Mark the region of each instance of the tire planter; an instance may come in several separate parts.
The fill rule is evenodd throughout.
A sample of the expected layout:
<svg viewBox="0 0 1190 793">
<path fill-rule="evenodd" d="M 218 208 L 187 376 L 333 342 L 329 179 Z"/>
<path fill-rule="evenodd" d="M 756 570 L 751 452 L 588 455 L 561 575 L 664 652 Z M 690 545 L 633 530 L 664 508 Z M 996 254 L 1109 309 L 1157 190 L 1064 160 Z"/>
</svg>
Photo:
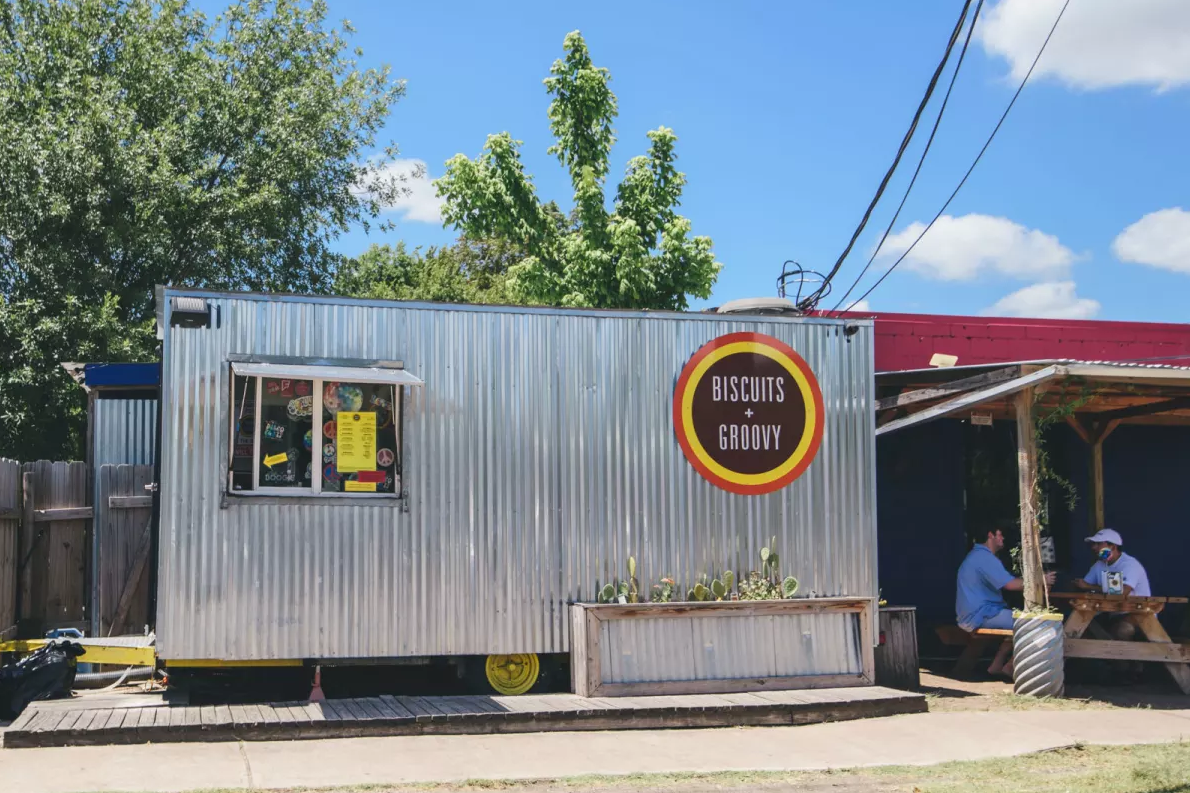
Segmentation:
<svg viewBox="0 0 1190 793">
<path fill-rule="evenodd" d="M 1014 694 L 1035 697 L 1062 697 L 1064 689 L 1064 637 L 1062 616 L 1058 614 L 1022 615 L 1016 615 L 1013 628 L 1013 672 Z"/>
</svg>

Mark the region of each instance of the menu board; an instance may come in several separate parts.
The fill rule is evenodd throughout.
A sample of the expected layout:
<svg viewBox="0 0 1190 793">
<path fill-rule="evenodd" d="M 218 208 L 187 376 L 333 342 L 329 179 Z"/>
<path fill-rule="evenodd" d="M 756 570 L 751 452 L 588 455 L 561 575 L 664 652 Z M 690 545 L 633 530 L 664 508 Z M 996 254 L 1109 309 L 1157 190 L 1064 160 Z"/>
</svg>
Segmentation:
<svg viewBox="0 0 1190 793">
<path fill-rule="evenodd" d="M 377 463 L 377 425 L 375 412 L 339 412 L 336 419 L 337 429 L 337 454 L 336 467 L 340 473 L 353 473 L 363 471 L 375 471 Z"/>
</svg>

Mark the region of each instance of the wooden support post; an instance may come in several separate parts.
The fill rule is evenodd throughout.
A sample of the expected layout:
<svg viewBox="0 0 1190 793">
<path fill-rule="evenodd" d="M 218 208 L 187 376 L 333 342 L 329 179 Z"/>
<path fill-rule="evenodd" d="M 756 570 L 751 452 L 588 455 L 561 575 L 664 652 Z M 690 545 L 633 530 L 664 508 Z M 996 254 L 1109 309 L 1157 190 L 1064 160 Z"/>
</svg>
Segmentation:
<svg viewBox="0 0 1190 793">
<path fill-rule="evenodd" d="M 1088 524 L 1092 534 L 1103 528 L 1105 524 L 1104 511 L 1103 457 L 1103 442 L 1119 424 L 1119 419 L 1113 419 L 1105 422 L 1095 421 L 1088 424 L 1081 421 L 1075 416 L 1068 416 L 1067 420 L 1070 425 L 1089 447 L 1090 452 L 1089 469 L 1089 497 Z"/>
<path fill-rule="evenodd" d="M 1018 455 L 1018 476 L 1020 503 L 1021 563 L 1023 576 L 1025 608 L 1029 610 L 1041 608 L 1045 605 L 1044 579 L 1041 559 L 1040 538 L 1036 499 L 1037 451 L 1033 415 L 1034 389 L 1028 386 L 1015 396 L 1015 408 L 1017 423 Z"/>
<path fill-rule="evenodd" d="M 1090 504 L 1091 508 L 1089 517 L 1091 524 L 1090 529 L 1091 535 L 1103 528 L 1105 523 L 1104 512 L 1103 457 L 1103 439 L 1097 439 L 1092 442 L 1090 449 Z"/>
</svg>

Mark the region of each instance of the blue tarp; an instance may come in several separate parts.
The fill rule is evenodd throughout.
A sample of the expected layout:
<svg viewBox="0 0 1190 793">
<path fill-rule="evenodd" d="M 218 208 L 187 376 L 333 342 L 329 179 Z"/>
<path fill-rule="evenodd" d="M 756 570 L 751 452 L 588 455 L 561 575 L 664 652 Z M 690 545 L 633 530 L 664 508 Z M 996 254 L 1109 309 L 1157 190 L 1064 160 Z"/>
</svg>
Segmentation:
<svg viewBox="0 0 1190 793">
<path fill-rule="evenodd" d="M 88 363 L 84 365 L 84 384 L 89 388 L 121 388 L 156 387 L 159 383 L 159 363 Z"/>
</svg>

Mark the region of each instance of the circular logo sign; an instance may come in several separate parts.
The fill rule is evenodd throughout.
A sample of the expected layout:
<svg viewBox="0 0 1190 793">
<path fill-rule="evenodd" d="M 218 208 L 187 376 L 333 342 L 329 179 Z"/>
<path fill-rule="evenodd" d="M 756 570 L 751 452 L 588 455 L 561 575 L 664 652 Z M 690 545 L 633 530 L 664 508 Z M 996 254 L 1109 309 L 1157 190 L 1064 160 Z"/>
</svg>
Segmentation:
<svg viewBox="0 0 1190 793">
<path fill-rule="evenodd" d="M 822 439 L 824 409 L 820 388 L 809 366 L 791 347 L 774 338 L 750 331 L 717 337 L 699 349 L 681 371 L 674 394 L 673 409 L 675 431 L 685 456 L 704 478 L 723 489 L 742 495 L 759 495 L 781 489 L 802 474 L 816 455 Z"/>
</svg>

